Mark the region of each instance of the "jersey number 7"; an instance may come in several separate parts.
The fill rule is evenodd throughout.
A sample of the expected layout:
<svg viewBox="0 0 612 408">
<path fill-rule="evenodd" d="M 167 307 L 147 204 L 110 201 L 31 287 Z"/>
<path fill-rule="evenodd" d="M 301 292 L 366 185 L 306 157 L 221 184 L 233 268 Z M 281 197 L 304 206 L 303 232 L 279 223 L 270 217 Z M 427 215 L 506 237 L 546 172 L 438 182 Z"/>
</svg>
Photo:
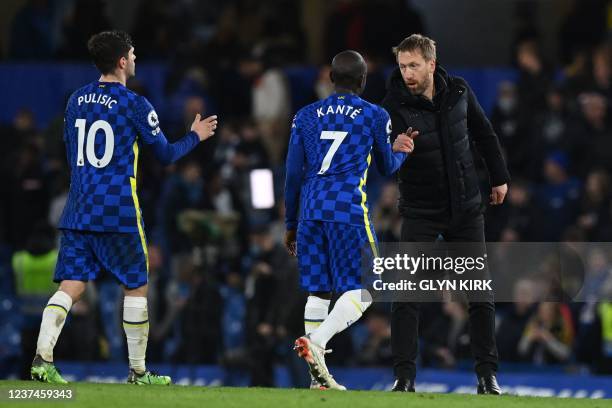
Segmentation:
<svg viewBox="0 0 612 408">
<path fill-rule="evenodd" d="M 112 127 L 107 121 L 101 120 L 97 120 L 92 124 L 87 133 L 86 154 L 88 162 L 93 166 L 99 168 L 106 167 L 110 162 L 112 158 L 114 149 L 114 133 Z M 85 139 L 86 119 L 77 119 L 75 125 L 78 130 L 77 164 L 77 166 L 84 166 L 84 157 L 83 150 L 85 143 Z M 102 158 L 97 158 L 95 151 L 95 137 L 98 130 L 102 130 L 104 132 L 105 142 L 105 150 Z"/>
<path fill-rule="evenodd" d="M 329 168 L 331 164 L 333 157 L 337 151 L 343 141 L 348 134 L 348 132 L 340 131 L 322 131 L 319 139 L 333 140 L 332 144 L 328 151 L 324 157 L 321 167 L 317 175 L 323 175 Z"/>
</svg>

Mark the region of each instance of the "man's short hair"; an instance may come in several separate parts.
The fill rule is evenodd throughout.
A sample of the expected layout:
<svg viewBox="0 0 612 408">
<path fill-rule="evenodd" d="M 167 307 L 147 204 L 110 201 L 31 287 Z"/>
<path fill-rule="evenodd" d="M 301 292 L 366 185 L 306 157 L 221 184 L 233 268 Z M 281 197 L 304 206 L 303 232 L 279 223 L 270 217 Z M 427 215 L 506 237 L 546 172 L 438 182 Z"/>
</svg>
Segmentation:
<svg viewBox="0 0 612 408">
<path fill-rule="evenodd" d="M 90 38 L 87 45 L 89 53 L 95 65 L 102 74 L 109 74 L 115 70 L 118 60 L 122 57 L 128 57 L 129 50 L 132 48 L 133 44 L 131 37 L 126 32 L 120 31 L 105 31 L 94 35 Z"/>
<path fill-rule="evenodd" d="M 413 34 L 401 41 L 399 45 L 392 48 L 393 53 L 397 57 L 400 52 L 411 52 L 415 50 L 418 50 L 426 61 L 436 60 L 436 44 L 434 40 L 430 38 L 420 34 Z"/>
<path fill-rule="evenodd" d="M 363 77 L 367 74 L 367 66 L 364 59 L 358 52 L 351 50 L 346 50 L 337 54 L 332 60 L 331 73 L 330 72 L 331 79 L 335 86 L 356 91 L 362 86 Z"/>
</svg>

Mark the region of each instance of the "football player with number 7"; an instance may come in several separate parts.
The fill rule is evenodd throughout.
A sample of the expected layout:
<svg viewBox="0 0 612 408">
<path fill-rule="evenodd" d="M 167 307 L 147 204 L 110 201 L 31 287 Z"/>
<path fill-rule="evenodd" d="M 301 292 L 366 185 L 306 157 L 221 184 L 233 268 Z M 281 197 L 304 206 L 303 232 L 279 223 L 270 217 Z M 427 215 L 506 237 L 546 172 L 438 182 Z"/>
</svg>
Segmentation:
<svg viewBox="0 0 612 408">
<path fill-rule="evenodd" d="M 336 91 L 330 97 L 302 108 L 294 118 L 286 163 L 287 169 L 285 188 L 286 218 L 286 246 L 293 255 L 297 255 L 302 287 L 310 293 L 304 311 L 305 335 L 295 341 L 295 351 L 307 362 L 311 376 L 311 388 L 347 389 L 335 381 L 325 364 L 326 344 L 337 333 L 345 329 L 360 318 L 372 301 L 361 280 L 362 248 L 366 257 L 378 256 L 376 236 L 370 220 L 366 181 L 372 155 L 380 172 L 387 176 L 395 172 L 414 148 L 414 139 L 419 132 L 409 129 L 397 137 L 392 145 L 390 141 L 391 123 L 388 113 L 382 107 L 369 103 L 358 96 L 365 88 L 367 69 L 363 57 L 355 51 L 343 51 L 334 57 L 330 76 Z M 328 313 L 331 297 L 334 292 L 340 295 L 332 311 Z"/>
<path fill-rule="evenodd" d="M 54 280 L 59 283 L 59 289 L 50 299 L 43 312 L 36 353 L 31 369 L 31 375 L 34 380 L 50 383 L 66 383 L 53 363 L 53 350 L 72 306 L 83 295 L 88 281 L 96 279 L 102 270 L 111 273 L 124 288 L 123 325 L 127 340 L 129 364 L 128 382 L 135 384 L 171 384 L 170 377 L 156 374 L 146 370 L 145 359 L 149 327 L 147 307 L 148 256 L 144 225 L 137 195 L 137 172 L 139 151 L 144 146 L 150 146 L 157 158 L 166 165 L 174 162 L 188 153 L 201 142 L 211 137 L 217 127 L 217 116 L 211 116 L 203 120 L 198 113 L 189 132 L 175 143 L 169 143 L 160 128 L 157 114 L 147 99 L 126 88 L 126 81 L 135 75 L 135 56 L 132 41 L 127 33 L 109 30 L 92 36 L 88 43 L 90 56 L 101 74 L 99 80 L 89 83 L 72 94 L 65 110 L 64 137 L 71 173 L 70 189 L 59 227 L 62 233 Z"/>
</svg>

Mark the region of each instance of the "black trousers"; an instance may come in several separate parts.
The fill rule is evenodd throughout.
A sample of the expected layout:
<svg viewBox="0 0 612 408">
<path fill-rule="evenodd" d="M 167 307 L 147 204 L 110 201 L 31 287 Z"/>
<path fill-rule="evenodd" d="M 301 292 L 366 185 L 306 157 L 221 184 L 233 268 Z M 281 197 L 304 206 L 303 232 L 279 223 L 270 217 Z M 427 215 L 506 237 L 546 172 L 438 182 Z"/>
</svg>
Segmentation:
<svg viewBox="0 0 612 408">
<path fill-rule="evenodd" d="M 479 214 L 453 219 L 449 218 L 438 221 L 421 218 L 404 217 L 402 226 L 401 237 L 402 242 L 434 242 L 440 234 L 448 242 L 480 242 L 484 243 L 484 215 Z M 416 379 L 416 361 L 418 350 L 419 303 L 411 302 L 393 302 L 392 307 L 391 327 L 392 331 L 392 348 L 395 376 L 408 379 Z M 496 372 L 498 367 L 498 356 L 495 338 L 495 307 L 491 296 L 491 301 L 469 302 L 469 330 L 472 354 L 475 359 L 475 371 L 480 376 Z"/>
</svg>

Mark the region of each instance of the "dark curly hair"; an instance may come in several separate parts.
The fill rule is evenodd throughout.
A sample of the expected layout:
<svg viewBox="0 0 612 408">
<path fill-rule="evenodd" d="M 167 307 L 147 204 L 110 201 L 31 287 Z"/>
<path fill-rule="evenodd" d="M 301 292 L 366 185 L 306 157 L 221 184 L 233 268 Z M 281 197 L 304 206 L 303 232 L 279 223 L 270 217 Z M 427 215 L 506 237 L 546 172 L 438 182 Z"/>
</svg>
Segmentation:
<svg viewBox="0 0 612 408">
<path fill-rule="evenodd" d="M 108 74 L 115 70 L 118 61 L 122 56 L 127 58 L 129 51 L 133 45 L 132 39 L 126 32 L 120 31 L 105 31 L 94 35 L 90 38 L 87 45 L 89 53 L 95 65 L 102 74 Z"/>
</svg>

